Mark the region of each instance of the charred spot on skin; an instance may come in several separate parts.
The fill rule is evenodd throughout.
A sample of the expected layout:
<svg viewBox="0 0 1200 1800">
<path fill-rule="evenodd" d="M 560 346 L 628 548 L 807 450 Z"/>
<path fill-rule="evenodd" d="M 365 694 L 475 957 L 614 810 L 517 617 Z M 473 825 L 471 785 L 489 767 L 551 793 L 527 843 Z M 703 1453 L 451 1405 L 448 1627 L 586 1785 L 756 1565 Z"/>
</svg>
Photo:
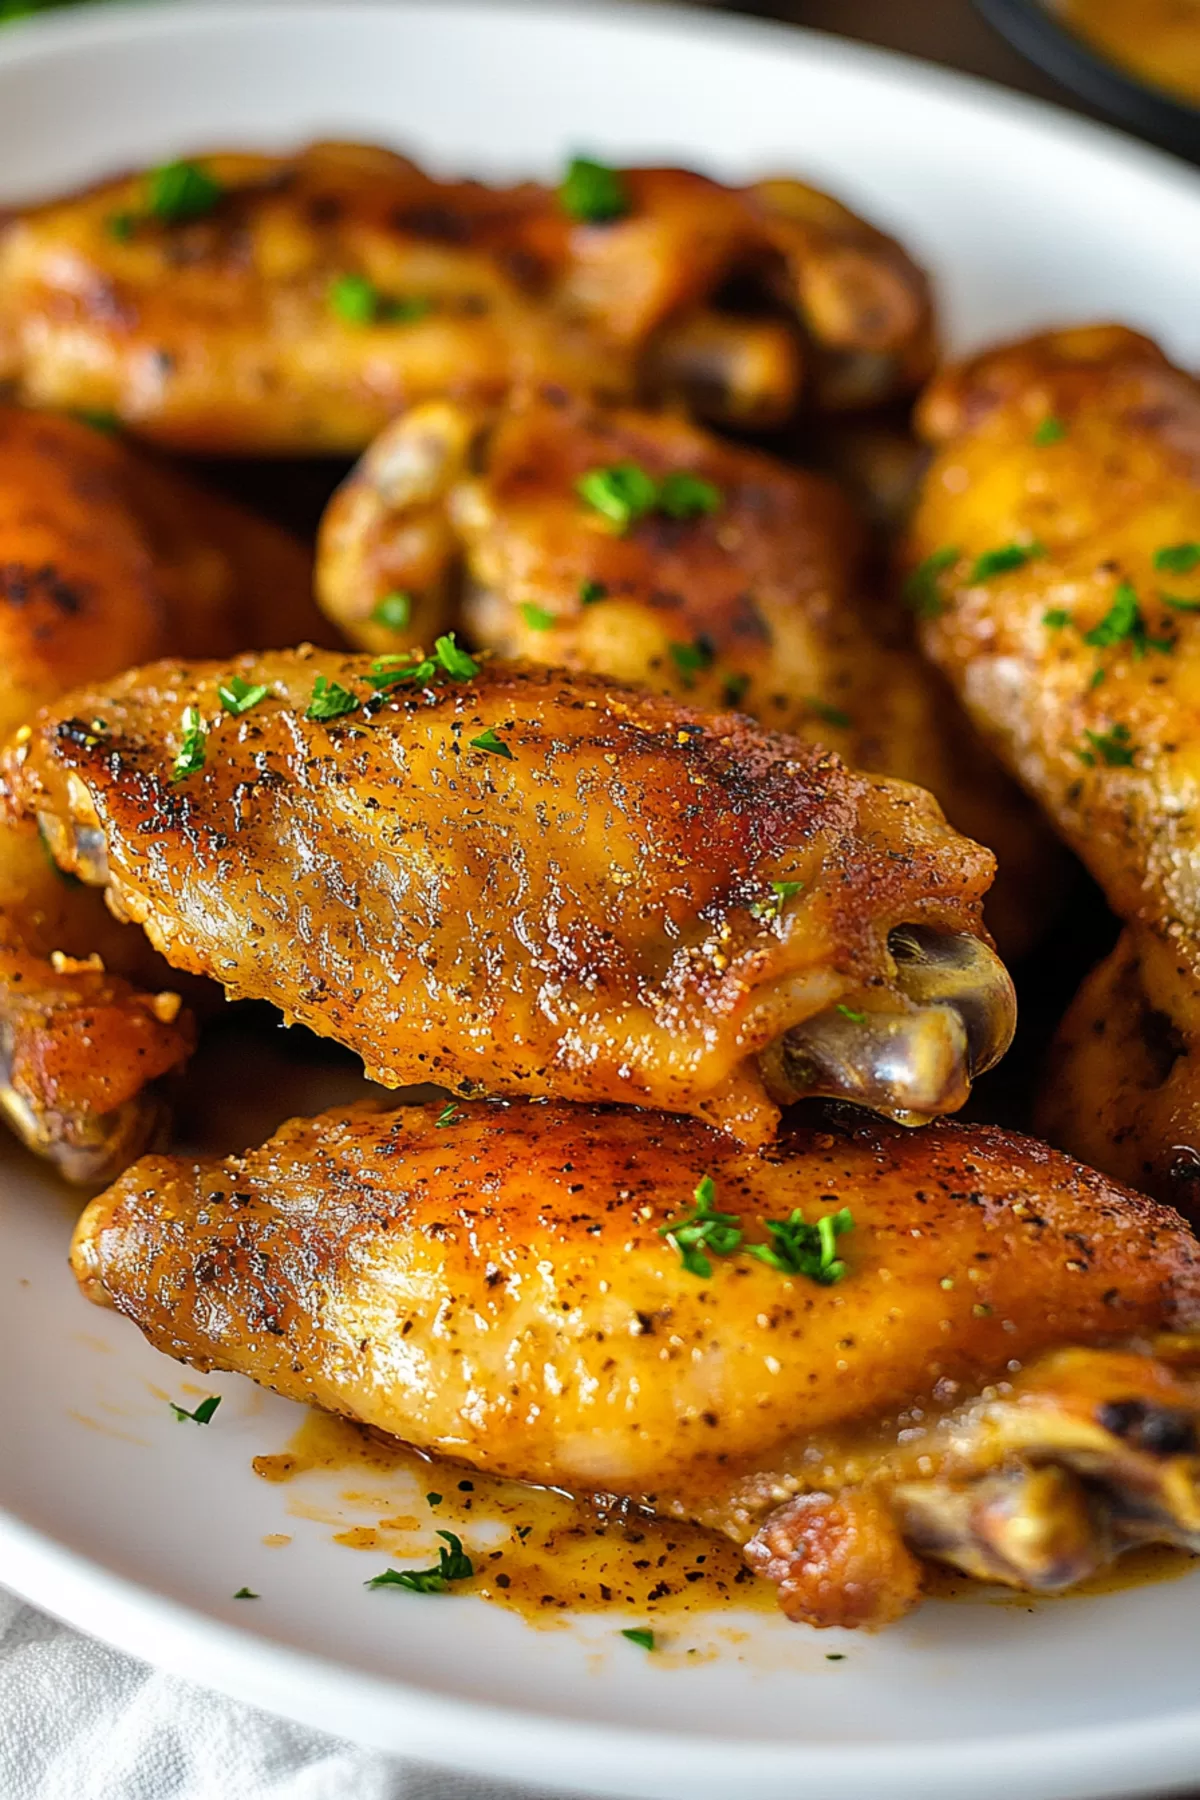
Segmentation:
<svg viewBox="0 0 1200 1800">
<path fill-rule="evenodd" d="M 1195 1454 L 1197 1446 L 1195 1421 L 1191 1414 L 1180 1408 L 1157 1404 L 1138 1398 L 1105 1402 L 1098 1407 L 1095 1417 L 1101 1428 L 1122 1441 L 1152 1457 L 1162 1458 Z"/>
</svg>

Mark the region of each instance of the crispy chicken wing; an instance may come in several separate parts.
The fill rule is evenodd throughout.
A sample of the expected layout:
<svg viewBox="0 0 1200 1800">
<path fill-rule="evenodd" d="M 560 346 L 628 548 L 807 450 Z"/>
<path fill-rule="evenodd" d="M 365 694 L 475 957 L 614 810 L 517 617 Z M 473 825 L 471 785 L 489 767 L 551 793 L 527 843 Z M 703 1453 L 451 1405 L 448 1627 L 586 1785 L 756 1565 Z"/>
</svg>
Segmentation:
<svg viewBox="0 0 1200 1800">
<path fill-rule="evenodd" d="M 789 1615 L 819 1625 L 886 1624 L 918 1599 L 922 1576 L 914 1550 L 1018 1587 L 1052 1590 L 1081 1579 L 1127 1544 L 1152 1539 L 1200 1548 L 1200 1384 L 1181 1367 L 1200 1347 L 1200 1249 L 1180 1219 L 1033 1142 L 995 1130 L 936 1125 L 916 1134 L 847 1115 L 792 1129 L 766 1154 L 751 1153 L 695 1121 L 624 1110 L 498 1102 L 386 1111 L 368 1105 L 290 1124 L 262 1148 L 224 1162 L 147 1157 L 87 1210 L 75 1236 L 74 1267 L 87 1295 L 130 1316 L 157 1348 L 199 1367 L 228 1369 L 479 1469 L 585 1493 L 606 1492 L 729 1533 L 772 1580 Z"/>
<path fill-rule="evenodd" d="M 1032 808 L 978 744 L 941 681 L 908 645 L 882 643 L 863 615 L 864 528 L 833 484 L 717 438 L 677 417 L 573 403 L 561 398 L 517 405 L 500 416 L 442 401 L 415 410 L 386 429 L 329 504 L 318 547 L 318 592 L 327 612 L 355 642 L 380 650 L 427 642 L 456 618 L 465 589 L 468 634 L 500 653 L 628 679 L 712 707 L 735 705 L 767 725 L 834 748 L 851 766 L 912 780 L 934 792 L 955 825 L 997 852 L 999 871 L 987 917 L 1008 954 L 1026 947 L 1053 898 L 1057 852 Z M 612 518 L 582 497 L 579 484 L 600 481 L 597 498 L 615 506 L 623 496 L 618 473 L 632 470 L 649 481 L 641 514 Z"/>
<path fill-rule="evenodd" d="M 1129 927 L 1110 956 L 1088 976 L 1070 1008 L 1049 1053 L 1038 1102 L 1037 1127 L 1054 1142 L 1128 1184 L 1171 1203 L 1194 1221 L 1200 1219 L 1200 984 L 1190 963 L 1153 934 Z"/>
<path fill-rule="evenodd" d="M 76 420 L 0 407 L 0 733 L 6 734 L 81 679 L 103 680 L 129 664 L 166 653 L 221 654 L 256 644 L 284 643 L 322 626 L 311 602 L 308 557 L 283 534 L 162 469 L 115 438 Z M 58 873 L 32 825 L 0 824 L 0 1108 L 23 1140 L 75 1180 L 109 1179 L 146 1145 L 164 1112 L 158 1077 L 182 1065 L 192 1046 L 194 1031 L 175 994 L 155 992 L 171 975 L 140 932 L 118 925 L 94 894 Z"/>
<path fill-rule="evenodd" d="M 921 403 L 923 430 L 939 446 L 913 527 L 911 596 L 924 617 L 923 645 L 955 684 L 971 714 L 1099 880 L 1116 912 L 1162 936 L 1192 970 L 1200 970 L 1200 814 L 1197 802 L 1200 749 L 1196 696 L 1200 650 L 1200 388 L 1146 340 L 1116 326 L 1054 333 L 981 356 L 940 376 Z"/>
<path fill-rule="evenodd" d="M 738 424 L 771 423 L 793 412 L 808 368 L 809 395 L 822 407 L 860 406 L 909 390 L 929 371 L 935 341 L 926 279 L 895 242 L 824 195 L 790 180 L 731 190 L 688 171 L 582 169 L 561 192 L 532 183 L 506 189 L 434 179 L 403 158 L 373 147 L 319 143 L 287 157 L 231 152 L 128 177 L 13 215 L 0 228 L 0 377 L 33 406 L 109 408 L 139 433 L 182 448 L 223 452 L 358 450 L 397 412 L 435 395 L 495 402 L 521 381 L 553 381 L 591 392 L 682 394 L 711 414 Z M 724 297 L 734 284 L 749 298 L 734 309 Z"/>
<path fill-rule="evenodd" d="M 918 788 L 852 774 L 831 754 L 761 730 L 737 714 L 708 714 L 598 678 L 523 665 L 475 665 L 447 638 L 424 664 L 300 651 L 218 664 L 160 664 L 74 695 L 40 719 L 4 764 L 11 804 L 38 817 L 60 864 L 89 881 L 106 884 L 115 909 L 143 925 L 172 965 L 214 975 L 233 994 L 271 999 L 290 1016 L 352 1047 L 386 1086 L 433 1079 L 460 1090 L 647 1102 L 705 1115 L 754 1142 L 773 1134 L 778 1104 L 808 1092 L 844 1094 L 913 1120 L 960 1106 L 973 1074 L 1003 1053 L 1013 1026 L 1012 985 L 981 930 L 980 909 L 995 859 L 948 828 L 934 800 Z M 262 696 L 241 718 L 222 717 L 217 690 L 235 676 Z"/>
</svg>

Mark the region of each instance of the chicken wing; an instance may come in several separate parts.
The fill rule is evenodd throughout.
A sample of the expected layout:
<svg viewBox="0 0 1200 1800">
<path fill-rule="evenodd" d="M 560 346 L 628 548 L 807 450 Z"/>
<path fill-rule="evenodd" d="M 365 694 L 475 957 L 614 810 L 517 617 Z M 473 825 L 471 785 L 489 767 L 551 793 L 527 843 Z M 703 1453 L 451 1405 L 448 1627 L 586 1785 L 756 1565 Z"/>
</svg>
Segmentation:
<svg viewBox="0 0 1200 1800">
<path fill-rule="evenodd" d="M 1200 968 L 1197 672 L 1200 660 L 1200 388 L 1147 341 L 1122 328 L 1105 326 L 1055 333 L 983 355 L 939 377 L 921 403 L 921 424 L 938 449 L 912 529 L 910 596 L 922 615 L 923 646 L 952 680 L 972 716 L 1100 882 L 1117 914 L 1158 934 L 1193 972 Z"/>
<path fill-rule="evenodd" d="M 710 715 L 597 678 L 524 665 L 474 664 L 448 636 L 422 663 L 300 650 L 221 664 L 160 664 L 76 694 L 44 713 L 3 765 L 11 805 L 38 818 L 61 866 L 107 889 L 116 911 L 142 924 L 172 965 L 216 976 L 231 994 L 256 996 L 355 1050 L 385 1086 L 432 1079 L 459 1090 L 655 1103 L 712 1118 L 752 1142 L 772 1136 L 780 1103 L 810 1092 L 849 1096 L 915 1121 L 962 1104 L 972 1076 L 1002 1054 L 1013 1028 L 1012 986 L 980 926 L 980 906 L 995 863 L 989 852 L 951 832 L 933 799 L 918 788 L 852 774 L 831 754 L 758 729 L 737 714 Z M 257 698 L 239 718 L 222 717 L 219 691 L 235 681 Z"/>
<path fill-rule="evenodd" d="M 499 416 L 440 401 L 416 409 L 387 428 L 329 504 L 318 545 L 318 593 L 326 611 L 354 641 L 378 651 L 431 640 L 457 617 L 464 589 L 468 635 L 500 653 L 611 675 L 714 707 L 733 705 L 767 725 L 834 748 L 851 766 L 900 777 L 931 789 L 957 827 L 996 851 L 999 870 L 987 918 L 1008 955 L 1026 949 L 1054 900 L 1058 853 L 1034 810 L 976 741 L 939 677 L 904 643 L 883 644 L 863 614 L 864 529 L 839 491 L 826 481 L 717 438 L 675 416 L 571 403 L 561 396 L 517 405 Z"/>
<path fill-rule="evenodd" d="M 150 462 L 119 440 L 80 421 L 0 407 L 0 732 L 5 735 L 81 679 L 103 680 L 131 663 L 166 653 L 221 654 L 255 644 L 280 643 L 324 626 L 311 603 L 309 559 L 289 538 Z M 164 1113 L 158 1077 L 183 1065 L 194 1041 L 193 1025 L 166 984 L 171 974 L 139 932 L 117 924 L 95 894 L 59 874 L 31 825 L 0 824 L 0 1109 L 24 1141 L 75 1180 L 109 1179 L 143 1148 Z"/>
<path fill-rule="evenodd" d="M 1200 1548 L 1200 1386 L 1185 1366 L 1200 1354 L 1200 1248 L 1179 1218 L 1033 1142 L 992 1129 L 936 1125 L 916 1134 L 845 1112 L 790 1131 L 763 1156 L 694 1121 L 628 1110 L 495 1102 L 382 1111 L 369 1105 L 288 1124 L 265 1147 L 223 1162 L 147 1157 L 87 1209 L 75 1237 L 73 1265 L 87 1295 L 128 1315 L 158 1349 L 203 1369 L 226 1368 L 478 1469 L 587 1494 L 602 1492 L 730 1534 L 778 1588 L 788 1615 L 818 1625 L 886 1624 L 920 1597 L 920 1552 L 1017 1587 L 1053 1591 L 1080 1579 L 1128 1544 L 1151 1539 Z"/>
<path fill-rule="evenodd" d="M 434 179 L 405 159 L 374 147 L 319 143 L 287 157 L 225 152 L 108 182 L 81 194 L 11 215 L 0 227 L 0 374 L 29 405 L 109 409 L 141 434 L 181 448 L 225 453 L 359 451 L 397 411 L 443 394 L 495 402 L 521 381 L 555 381 L 584 391 L 681 393 L 711 415 L 742 425 L 777 422 L 794 411 L 805 377 L 815 404 L 851 408 L 911 390 L 931 367 L 935 334 L 926 279 L 895 242 L 824 195 L 790 180 L 731 190 L 690 172 L 658 169 L 617 171 L 578 161 L 559 190 L 529 183 L 506 189 Z M 749 298 L 738 309 L 725 301 L 733 288 Z"/>
<path fill-rule="evenodd" d="M 1037 1127 L 1051 1140 L 1127 1184 L 1169 1202 L 1195 1222 L 1200 1218 L 1200 988 L 1192 966 L 1155 935 L 1130 927 L 1111 954 L 1083 983 L 1051 1047 L 1038 1097 Z"/>
</svg>

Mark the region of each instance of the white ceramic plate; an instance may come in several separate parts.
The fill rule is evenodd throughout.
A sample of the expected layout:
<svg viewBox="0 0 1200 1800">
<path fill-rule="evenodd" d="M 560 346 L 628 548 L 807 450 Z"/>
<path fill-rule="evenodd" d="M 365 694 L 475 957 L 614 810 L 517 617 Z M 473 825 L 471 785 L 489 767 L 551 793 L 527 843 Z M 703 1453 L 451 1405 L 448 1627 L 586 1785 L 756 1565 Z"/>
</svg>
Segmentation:
<svg viewBox="0 0 1200 1800">
<path fill-rule="evenodd" d="M 758 1616 L 715 1659 L 668 1667 L 623 1643 L 609 1619 L 543 1634 L 475 1600 L 366 1594 L 364 1560 L 331 1541 L 330 1524 L 289 1513 L 291 1490 L 258 1481 L 249 1459 L 285 1445 L 296 1411 L 231 1378 L 196 1386 L 121 1322 L 82 1303 L 63 1265 L 72 1212 L 41 1174 L 13 1148 L 0 1166 L 0 1580 L 91 1633 L 231 1694 L 385 1748 L 513 1778 L 641 1796 L 974 1796 L 1111 1794 L 1200 1780 L 1197 1579 L 1036 1607 L 933 1603 L 885 1636 L 833 1639 Z M 895 228 L 936 271 L 957 343 L 1061 320 L 1115 315 L 1160 335 L 1175 353 L 1200 361 L 1200 185 L 1192 172 L 1103 131 L 967 81 L 830 40 L 669 9 L 599 11 L 479 5 L 245 4 L 64 13 L 0 35 L 0 200 L 189 148 L 238 141 L 277 145 L 339 132 L 405 146 L 449 170 L 549 171 L 575 146 L 622 158 L 677 158 L 730 175 L 803 171 Z M 252 1064 L 263 1128 L 326 1099 L 324 1074 L 287 1074 L 259 1056 Z M 226 1398 L 209 1430 L 177 1425 L 164 1402 L 212 1389 Z M 256 1126 L 226 1110 L 214 1128 L 232 1147 Z M 244 1583 L 264 1596 L 252 1605 L 230 1598 Z"/>
</svg>

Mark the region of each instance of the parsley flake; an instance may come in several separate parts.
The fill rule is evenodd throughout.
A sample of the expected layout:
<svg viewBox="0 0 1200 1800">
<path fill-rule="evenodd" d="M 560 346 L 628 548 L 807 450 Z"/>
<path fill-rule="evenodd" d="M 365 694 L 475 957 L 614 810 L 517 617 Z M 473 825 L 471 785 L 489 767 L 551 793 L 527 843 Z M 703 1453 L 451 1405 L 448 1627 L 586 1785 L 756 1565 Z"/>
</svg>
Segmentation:
<svg viewBox="0 0 1200 1800">
<path fill-rule="evenodd" d="M 510 761 L 514 761 L 515 757 L 509 745 L 502 741 L 491 727 L 469 741 L 471 747 L 484 751 Z"/>
<path fill-rule="evenodd" d="M 162 165 L 149 173 L 146 185 L 146 209 L 148 214 L 167 223 L 183 223 L 207 216 L 224 195 L 224 187 L 197 164 L 189 161 L 176 161 Z"/>
<path fill-rule="evenodd" d="M 436 1506 L 442 1503 L 443 1497 L 440 1493 L 434 1492 L 428 1492 L 425 1497 L 427 1502 L 430 1506 Z"/>
<path fill-rule="evenodd" d="M 451 1532 L 439 1530 L 437 1534 L 450 1548 L 438 1547 L 438 1565 L 428 1570 L 389 1570 L 368 1580 L 364 1585 L 370 1589 L 396 1585 L 414 1593 L 443 1593 L 451 1582 L 470 1579 L 475 1573 L 471 1557 L 464 1551 L 460 1538 Z"/>
<path fill-rule="evenodd" d="M 743 1233 L 737 1216 L 714 1209 L 715 1183 L 711 1177 L 704 1176 L 694 1190 L 695 1207 L 689 1215 L 664 1225 L 657 1231 L 679 1254 L 683 1268 L 704 1280 L 712 1276 L 712 1265 L 706 1252 L 719 1256 L 729 1256 L 742 1244 Z"/>
<path fill-rule="evenodd" d="M 805 700 L 805 706 L 811 714 L 825 723 L 838 728 L 850 728 L 852 723 L 850 715 L 842 709 L 823 701 L 818 697 L 808 696 Z"/>
<path fill-rule="evenodd" d="M 1042 623 L 1046 628 L 1057 631 L 1066 627 L 1071 621 L 1071 615 L 1068 610 L 1061 608 L 1054 608 L 1046 611 L 1042 617 Z"/>
<path fill-rule="evenodd" d="M 363 678 L 378 693 L 400 684 L 423 684 L 433 679 L 437 672 L 437 665 L 430 658 L 416 659 L 413 653 L 384 655 L 374 660 L 369 671 Z"/>
<path fill-rule="evenodd" d="M 1134 751 L 1130 741 L 1129 728 L 1123 724 L 1117 724 L 1104 734 L 1085 729 L 1084 736 L 1090 748 L 1079 748 L 1076 753 L 1087 766 L 1096 767 L 1097 755 L 1108 767 L 1119 767 L 1132 766 L 1134 759 Z"/>
<path fill-rule="evenodd" d="M 590 578 L 582 581 L 579 590 L 579 596 L 580 604 L 584 606 L 592 605 L 606 598 L 608 594 L 608 590 L 604 583 Z"/>
<path fill-rule="evenodd" d="M 858 1025 L 865 1024 L 867 1015 L 865 1011 L 851 1007 L 839 1002 L 836 1007 L 837 1012 L 851 1022 Z"/>
<path fill-rule="evenodd" d="M 737 708 L 746 695 L 751 683 L 751 676 L 743 671 L 727 677 L 723 683 L 722 696 L 724 704 L 732 708 Z"/>
<path fill-rule="evenodd" d="M 1135 589 L 1128 581 L 1122 581 L 1116 589 L 1112 605 L 1098 624 L 1084 635 L 1084 643 L 1096 648 L 1108 648 L 1127 642 L 1136 658 L 1140 659 L 1151 649 L 1169 653 L 1175 647 L 1172 639 L 1150 637 Z"/>
<path fill-rule="evenodd" d="M 594 160 L 578 156 L 571 159 L 558 192 L 559 204 L 569 217 L 584 223 L 607 223 L 624 216 L 630 211 L 630 199 L 625 178 L 618 170 Z"/>
<path fill-rule="evenodd" d="M 138 215 L 131 211 L 123 211 L 109 215 L 105 222 L 106 233 L 115 241 L 125 243 L 131 241 L 135 233 L 138 222 Z"/>
<path fill-rule="evenodd" d="M 382 596 L 373 609 L 370 616 L 371 622 L 379 624 L 390 630 L 400 631 L 406 628 L 412 619 L 413 601 L 411 594 L 402 590 L 394 590 Z"/>
<path fill-rule="evenodd" d="M 1045 554 L 1045 546 L 1036 540 L 1026 544 L 1013 542 L 982 553 L 975 560 L 968 579 L 973 582 L 983 582 L 1001 574 L 1014 571 L 1024 566 L 1030 561 Z"/>
<path fill-rule="evenodd" d="M 428 298 L 417 296 L 385 296 L 369 278 L 360 274 L 348 273 L 336 278 L 329 288 L 329 303 L 335 314 L 346 324 L 365 326 L 378 323 L 402 323 L 413 322 L 427 315 L 433 306 Z"/>
<path fill-rule="evenodd" d="M 182 742 L 171 768 L 171 782 L 178 783 L 205 766 L 207 734 L 202 725 L 202 717 L 198 708 L 190 704 L 184 711 L 182 718 Z"/>
<path fill-rule="evenodd" d="M 556 615 L 534 602 L 524 602 L 521 606 L 522 615 L 527 626 L 534 631 L 543 632 L 554 628 L 557 623 Z"/>
<path fill-rule="evenodd" d="M 958 547 L 943 547 L 931 553 L 906 578 L 902 591 L 903 599 L 919 618 L 931 619 L 939 616 L 945 609 L 946 604 L 939 591 L 939 579 L 962 556 Z"/>
<path fill-rule="evenodd" d="M 1191 599 L 1160 592 L 1159 599 L 1168 607 L 1178 612 L 1189 613 L 1200 612 L 1200 599 Z"/>
<path fill-rule="evenodd" d="M 480 666 L 478 662 L 457 645 L 455 633 L 451 632 L 437 638 L 435 642 L 435 657 L 447 675 L 456 680 L 469 680 L 479 673 Z"/>
<path fill-rule="evenodd" d="M 629 1628 L 621 1630 L 621 1636 L 641 1648 L 649 1652 L 655 1650 L 656 1640 L 654 1631 L 647 1628 Z"/>
<path fill-rule="evenodd" d="M 306 720 L 323 721 L 335 719 L 357 711 L 361 703 L 351 691 L 336 682 L 330 683 L 323 674 L 315 677 L 313 689 L 305 716 Z"/>
<path fill-rule="evenodd" d="M 1046 416 L 1038 425 L 1032 435 L 1031 441 L 1035 447 L 1046 447 L 1059 442 L 1067 435 L 1067 427 L 1062 420 L 1054 416 Z"/>
<path fill-rule="evenodd" d="M 234 1600 L 255 1600 L 261 1597 L 259 1594 L 250 1590 L 244 1586 L 233 1595 Z"/>
<path fill-rule="evenodd" d="M 795 1208 L 784 1220 L 767 1220 L 763 1222 L 772 1242 L 745 1246 L 747 1253 L 781 1273 L 802 1276 L 823 1285 L 832 1285 L 844 1278 L 845 1265 L 836 1254 L 836 1239 L 854 1228 L 853 1216 L 848 1207 L 821 1217 L 815 1225 L 805 1223 L 801 1209 Z"/>
<path fill-rule="evenodd" d="M 782 912 L 784 904 L 804 887 L 804 881 L 774 881 L 770 883 L 771 895 L 752 902 L 749 908 L 752 917 L 762 920 L 778 918 Z"/>
<path fill-rule="evenodd" d="M 224 708 L 235 716 L 243 715 L 266 698 L 270 690 L 266 684 L 249 684 L 236 674 L 218 687 L 218 694 Z"/>
<path fill-rule="evenodd" d="M 206 1396 L 193 1411 L 189 1411 L 173 1403 L 168 1403 L 177 1421 L 187 1420 L 202 1425 L 209 1425 L 221 1402 L 221 1395 Z"/>
<path fill-rule="evenodd" d="M 668 648 L 672 659 L 683 678 L 685 686 L 691 687 L 693 676 L 709 669 L 713 664 L 715 653 L 712 644 L 707 638 L 700 637 L 690 643 L 670 642 Z"/>
<path fill-rule="evenodd" d="M 713 483 L 688 471 L 679 470 L 668 473 L 659 484 L 657 507 L 670 518 L 685 520 L 716 513 L 722 505 L 722 493 Z"/>
<path fill-rule="evenodd" d="M 1200 564 L 1200 542 L 1185 541 L 1176 544 L 1160 547 L 1154 552 L 1153 563 L 1154 569 L 1171 573 L 1189 573 Z"/>
<path fill-rule="evenodd" d="M 457 1102 L 451 1100 L 442 1109 L 434 1123 L 437 1128 L 446 1127 L 461 1122 L 462 1116 L 457 1109 Z"/>
<path fill-rule="evenodd" d="M 613 523 L 622 533 L 653 511 L 658 498 L 658 485 L 652 476 L 636 463 L 626 462 L 588 470 L 576 483 L 576 492 L 591 507 Z"/>
<path fill-rule="evenodd" d="M 75 410 L 72 416 L 96 431 L 106 435 L 116 435 L 121 429 L 121 420 L 116 412 L 104 409 L 90 409 L 84 408 Z"/>
</svg>

